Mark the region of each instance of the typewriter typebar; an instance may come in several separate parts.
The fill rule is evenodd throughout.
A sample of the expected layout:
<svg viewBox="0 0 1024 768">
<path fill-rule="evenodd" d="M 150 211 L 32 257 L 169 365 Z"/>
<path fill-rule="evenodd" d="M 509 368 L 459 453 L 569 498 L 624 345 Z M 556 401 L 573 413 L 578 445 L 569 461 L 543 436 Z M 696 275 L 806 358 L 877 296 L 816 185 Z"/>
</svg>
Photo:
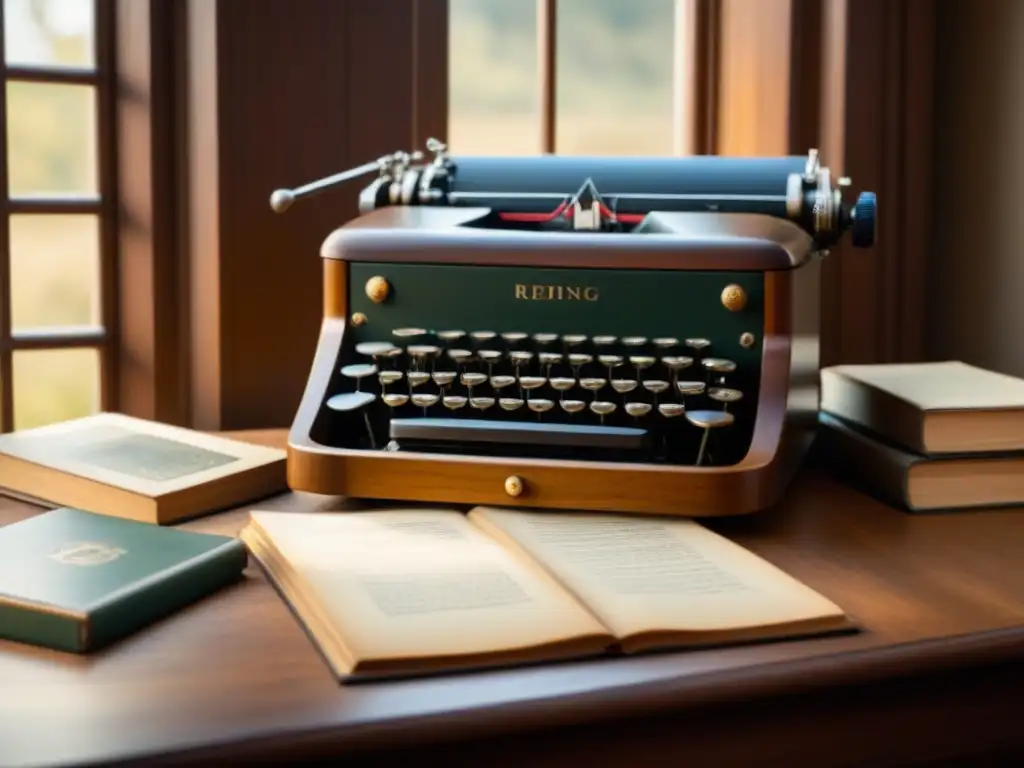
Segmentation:
<svg viewBox="0 0 1024 768">
<path fill-rule="evenodd" d="M 323 243 L 324 315 L 316 356 L 289 438 L 288 479 L 292 489 L 362 498 L 704 516 L 744 514 L 770 507 L 779 499 L 814 434 L 818 408 L 817 264 L 849 232 L 853 246 L 870 248 L 875 238 L 875 198 L 865 191 L 851 204 L 842 198 L 848 179 L 833 180 L 816 155 L 783 158 L 457 157 L 432 140 L 429 157 L 399 153 L 295 190 L 277 190 L 270 205 L 281 212 L 297 199 L 369 173 L 376 177 L 361 191 L 359 215 L 330 234 Z"/>
</svg>

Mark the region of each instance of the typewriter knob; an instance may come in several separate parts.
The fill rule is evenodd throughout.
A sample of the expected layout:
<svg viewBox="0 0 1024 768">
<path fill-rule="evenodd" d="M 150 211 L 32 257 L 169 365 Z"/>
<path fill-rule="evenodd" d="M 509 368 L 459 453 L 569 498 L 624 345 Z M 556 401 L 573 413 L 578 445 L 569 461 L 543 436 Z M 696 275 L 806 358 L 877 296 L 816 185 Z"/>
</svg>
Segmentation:
<svg viewBox="0 0 1024 768">
<path fill-rule="evenodd" d="M 721 302 L 726 309 L 733 312 L 737 312 L 743 309 L 747 302 L 747 295 L 744 289 L 740 286 L 736 284 L 730 284 L 723 289 L 721 296 Z"/>
<path fill-rule="evenodd" d="M 374 276 L 369 279 L 365 286 L 365 291 L 368 298 L 373 302 L 379 304 L 384 302 L 388 297 L 390 293 L 390 285 L 386 278 L 379 276 Z"/>
<path fill-rule="evenodd" d="M 519 497 L 525 491 L 525 483 L 520 477 L 513 475 L 505 479 L 504 488 L 507 495 L 511 497 Z"/>
<path fill-rule="evenodd" d="M 851 239 L 853 246 L 857 248 L 867 248 L 873 246 L 876 239 L 877 217 L 877 203 L 875 194 L 870 192 L 862 192 L 854 205 Z"/>
</svg>

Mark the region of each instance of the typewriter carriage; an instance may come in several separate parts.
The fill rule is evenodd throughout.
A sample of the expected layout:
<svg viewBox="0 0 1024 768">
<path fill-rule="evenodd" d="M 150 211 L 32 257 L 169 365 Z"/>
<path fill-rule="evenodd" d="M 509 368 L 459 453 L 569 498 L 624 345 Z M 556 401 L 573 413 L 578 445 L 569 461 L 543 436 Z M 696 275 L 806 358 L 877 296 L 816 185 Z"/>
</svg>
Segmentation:
<svg viewBox="0 0 1024 768">
<path fill-rule="evenodd" d="M 806 225 L 779 216 L 752 212 L 650 211 L 616 231 L 547 231 L 533 221 L 498 222 L 495 209 L 434 204 L 388 205 L 360 216 L 331 234 L 323 244 L 324 317 L 311 373 L 289 436 L 288 477 L 292 489 L 356 497 L 424 502 L 518 506 L 701 516 L 745 514 L 771 506 L 780 496 L 814 436 L 817 412 L 817 328 L 804 328 L 806 341 L 795 339 L 795 293 L 816 289 L 820 244 Z M 738 449 L 711 467 L 669 463 L 651 454 L 574 457 L 546 448 L 539 456 L 515 446 L 453 446 L 449 449 L 382 450 L 389 438 L 380 421 L 372 423 L 363 410 L 334 414 L 324 405 L 335 393 L 354 390 L 339 370 L 359 358 L 353 347 L 360 341 L 387 341 L 396 323 L 451 327 L 582 333 L 564 319 L 583 306 L 589 335 L 630 327 L 630 321 L 610 318 L 604 331 L 596 331 L 595 306 L 614 314 L 625 289 L 634 293 L 625 303 L 633 309 L 662 298 L 674 286 L 694 306 L 717 310 L 714 351 L 727 345 L 731 356 L 746 356 L 737 367 L 745 397 L 731 404 Z M 573 282 L 615 285 L 610 303 L 563 302 L 513 303 L 517 274 L 527 284 Z M 474 323 L 450 310 L 459 293 L 476 285 L 483 294 L 469 304 L 492 312 Z M 747 301 L 735 312 L 726 306 L 725 287 L 739 285 Z M 374 447 L 364 437 L 367 428 L 378 433 Z M 430 314 L 447 314 L 448 322 L 435 323 Z M 678 326 L 665 328 L 665 335 L 683 335 Z"/>
</svg>

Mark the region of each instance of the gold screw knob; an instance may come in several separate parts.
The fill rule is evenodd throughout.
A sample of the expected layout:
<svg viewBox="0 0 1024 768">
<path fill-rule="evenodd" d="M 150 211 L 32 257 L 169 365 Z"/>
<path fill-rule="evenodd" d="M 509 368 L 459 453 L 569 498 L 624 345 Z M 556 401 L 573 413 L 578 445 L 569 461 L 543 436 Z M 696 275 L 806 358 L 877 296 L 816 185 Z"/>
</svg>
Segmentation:
<svg viewBox="0 0 1024 768">
<path fill-rule="evenodd" d="M 754 335 L 749 332 L 745 332 L 741 334 L 739 342 L 743 348 L 749 348 L 754 346 L 756 340 Z"/>
<path fill-rule="evenodd" d="M 368 319 L 365 314 L 360 312 L 355 312 L 351 317 L 351 322 L 353 326 L 360 326 L 365 325 Z"/>
<path fill-rule="evenodd" d="M 366 296 L 373 302 L 378 304 L 382 303 L 387 299 L 390 292 L 390 284 L 383 276 L 373 276 L 367 282 L 365 288 Z"/>
<path fill-rule="evenodd" d="M 741 286 L 734 284 L 730 284 L 723 289 L 721 296 L 721 301 L 724 307 L 728 310 L 734 312 L 742 310 L 745 306 L 747 302 L 747 295 L 745 291 Z"/>
<path fill-rule="evenodd" d="M 507 477 L 504 483 L 504 488 L 507 495 L 511 497 L 518 497 L 525 491 L 525 485 L 522 479 L 515 475 Z"/>
</svg>

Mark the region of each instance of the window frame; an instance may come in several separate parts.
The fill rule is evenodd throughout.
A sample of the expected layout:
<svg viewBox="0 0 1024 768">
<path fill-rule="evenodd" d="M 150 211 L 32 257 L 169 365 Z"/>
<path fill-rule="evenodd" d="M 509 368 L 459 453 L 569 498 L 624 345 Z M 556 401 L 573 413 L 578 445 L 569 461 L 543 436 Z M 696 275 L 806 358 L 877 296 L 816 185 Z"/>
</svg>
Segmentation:
<svg viewBox="0 0 1024 768">
<path fill-rule="evenodd" d="M 19 351 L 87 348 L 96 349 L 100 358 L 99 409 L 117 409 L 119 398 L 117 368 L 118 361 L 117 230 L 118 199 L 116 181 L 118 160 L 114 122 L 116 78 L 114 55 L 114 0 L 93 0 L 95 68 L 54 67 L 45 65 L 8 65 L 3 37 L 4 9 L 0 2 L 0 107 L 0 244 L 0 434 L 15 429 L 13 357 Z M 98 217 L 100 325 L 79 327 L 43 327 L 16 331 L 12 326 L 12 306 L 10 217 L 19 214 L 45 215 L 62 214 L 90 214 Z M 64 195 L 51 197 L 10 196 L 7 150 L 7 85 L 11 82 L 89 86 L 93 89 L 96 108 L 97 196 Z"/>
<path fill-rule="evenodd" d="M 118 265 L 110 281 L 118 296 L 110 350 L 117 362 L 116 406 L 126 413 L 206 429 L 285 427 L 291 422 L 311 367 L 321 320 L 322 274 L 318 245 L 328 233 L 356 215 L 355 188 L 339 189 L 281 215 L 270 213 L 266 200 L 272 188 L 302 183 L 397 149 L 420 149 L 428 136 L 447 136 L 448 10 L 447 0 L 390 0 L 385 14 L 379 4 L 341 4 L 333 0 L 181 0 L 97 0 L 113 13 L 111 111 L 115 115 Z M 835 173 L 850 172 L 857 187 L 877 190 L 885 221 L 911 222 L 897 236 L 893 227 L 870 255 L 840 253 L 824 264 L 823 361 L 913 358 L 921 317 L 899 307 L 919 307 L 927 221 L 915 175 L 926 170 L 924 149 L 914 150 L 898 177 L 877 170 L 909 143 L 909 131 L 926 129 L 893 94 L 912 93 L 918 111 L 930 88 L 924 54 L 930 30 L 915 17 L 935 12 L 868 0 L 870 20 L 856 20 L 847 0 L 758 0 L 754 21 L 736 13 L 748 0 L 680 0 L 678 17 L 691 19 L 694 49 L 676 65 L 693 67 L 693 152 L 799 154 L 816 145 Z M 754 56 L 760 96 L 751 120 L 739 130 L 721 130 L 738 108 L 736 83 Z M 858 315 L 884 309 L 907 342 L 857 332 Z M 867 140 L 853 125 L 854 110 L 843 107 L 836 82 L 857 99 L 856 113 L 875 108 L 885 113 Z M 917 36 L 913 57 L 899 50 L 909 36 Z M 306 41 L 301 68 L 296 62 L 297 40 Z M 899 65 L 899 85 L 888 79 L 893 61 Z M 253 72 L 263 74 L 258 91 L 252 87 Z"/>
</svg>

